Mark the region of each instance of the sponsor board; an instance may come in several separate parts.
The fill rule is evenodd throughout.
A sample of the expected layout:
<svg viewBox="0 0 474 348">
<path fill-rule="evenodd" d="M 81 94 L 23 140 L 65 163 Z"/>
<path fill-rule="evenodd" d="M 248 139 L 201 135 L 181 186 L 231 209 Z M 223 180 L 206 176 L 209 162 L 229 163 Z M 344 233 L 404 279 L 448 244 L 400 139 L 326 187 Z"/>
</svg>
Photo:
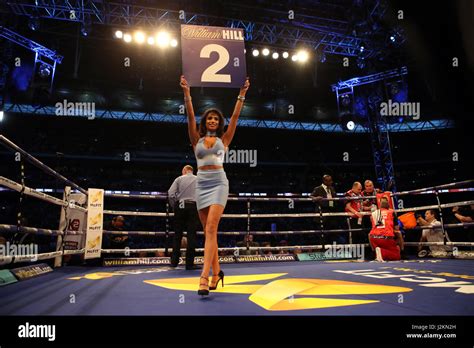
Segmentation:
<svg viewBox="0 0 474 348">
<path fill-rule="evenodd" d="M 103 260 L 103 266 L 118 266 L 141 265 L 170 265 L 171 263 L 169 257 L 145 257 L 143 258 L 109 258 Z M 225 256 L 223 257 L 219 257 L 219 263 L 234 263 L 235 261 L 234 256 Z M 201 256 L 195 258 L 194 264 L 203 264 L 205 259 Z M 185 263 L 184 257 L 179 259 L 179 265 L 184 265 Z"/>
<path fill-rule="evenodd" d="M 249 262 L 263 262 L 286 261 L 295 261 L 295 256 L 288 254 L 283 254 L 279 255 L 253 255 L 231 256 L 219 256 L 219 263 L 223 264 Z M 103 266 L 107 267 L 114 266 L 146 265 L 163 265 L 170 266 L 170 257 L 145 257 L 143 258 L 107 258 L 103 260 Z M 195 258 L 194 264 L 201 265 L 204 263 L 204 257 L 199 256 Z M 185 258 L 180 258 L 179 265 L 185 265 Z"/>
<path fill-rule="evenodd" d="M 19 281 L 31 278 L 44 274 L 48 273 L 53 271 L 51 267 L 44 263 L 40 263 L 42 264 L 31 265 L 19 268 L 12 269 L 11 271 Z"/>
<path fill-rule="evenodd" d="M 85 259 L 99 258 L 101 255 L 102 235 L 103 229 L 103 218 L 104 196 L 104 190 L 100 189 L 88 189 L 88 209 L 85 248 Z"/>
<path fill-rule="evenodd" d="M 143 258 L 112 258 L 103 260 L 103 266 L 119 266 L 140 265 L 170 265 L 170 257 L 145 257 Z"/>
<path fill-rule="evenodd" d="M 0 286 L 6 285 L 12 283 L 14 283 L 18 281 L 12 273 L 8 270 L 0 270 Z"/>
<path fill-rule="evenodd" d="M 219 256 L 219 263 L 234 263 L 235 261 L 235 257 L 233 256 Z M 204 264 L 204 257 L 202 256 L 198 256 L 200 257 L 195 257 L 195 264 L 200 264 L 200 265 Z M 181 258 L 180 260 L 180 264 L 184 264 L 184 258 Z"/>
<path fill-rule="evenodd" d="M 334 260 L 340 260 L 353 259 L 357 258 L 357 256 L 353 256 L 351 252 L 346 252 L 340 255 L 333 255 L 327 256 L 329 255 L 325 252 L 314 252 L 310 253 L 303 253 L 297 254 L 297 260 L 300 261 L 313 261 Z"/>
<path fill-rule="evenodd" d="M 236 261 L 237 263 L 250 262 L 265 262 L 286 261 L 295 261 L 295 259 L 294 255 L 286 254 L 279 254 L 275 255 L 245 255 L 235 256 Z"/>
</svg>

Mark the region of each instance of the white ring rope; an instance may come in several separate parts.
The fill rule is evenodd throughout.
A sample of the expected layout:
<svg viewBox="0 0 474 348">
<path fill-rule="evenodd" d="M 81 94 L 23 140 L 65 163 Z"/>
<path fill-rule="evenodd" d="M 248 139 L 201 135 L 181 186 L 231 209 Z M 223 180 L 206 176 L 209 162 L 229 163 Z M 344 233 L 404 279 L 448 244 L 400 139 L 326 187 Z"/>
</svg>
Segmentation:
<svg viewBox="0 0 474 348">
<path fill-rule="evenodd" d="M 330 233 L 356 232 L 363 231 L 369 231 L 371 228 L 359 228 L 357 229 L 350 229 L 319 230 L 302 230 L 262 231 L 251 231 L 250 233 L 246 231 L 219 231 L 217 235 L 244 235 L 248 234 L 253 235 L 274 235 L 297 234 L 307 234 Z M 120 235 L 166 235 L 166 232 L 162 231 L 122 231 L 104 230 L 103 233 L 105 234 Z M 474 226 L 474 222 L 465 223 L 445 224 L 444 225 L 445 228 L 450 228 L 469 227 Z M 433 229 L 439 229 L 441 226 L 418 226 L 411 229 L 406 229 L 410 231 L 414 230 Z M 197 235 L 202 235 L 205 233 L 202 231 L 196 231 Z M 169 234 L 173 234 L 176 232 L 170 231 Z M 2 226 L 0 225 L 0 231 Z"/>
<path fill-rule="evenodd" d="M 59 206 L 68 207 L 79 210 L 85 212 L 88 210 L 80 206 L 76 205 L 55 197 L 38 191 L 32 188 L 28 187 L 23 187 L 22 185 L 16 182 L 6 178 L 0 175 L 0 184 L 13 190 L 19 192 L 24 188 L 24 194 L 30 196 L 34 197 L 39 199 Z"/>
<path fill-rule="evenodd" d="M 371 228 L 359 228 L 348 230 L 350 229 L 319 230 L 303 230 L 263 231 L 251 231 L 250 233 L 246 231 L 223 231 L 217 233 L 220 235 L 244 235 L 248 234 L 255 235 L 270 235 L 303 234 L 335 233 L 367 231 Z M 103 234 L 120 235 L 151 235 L 149 236 L 157 235 L 162 236 L 167 234 L 163 231 L 123 231 L 103 230 Z M 46 235 L 63 235 L 64 231 L 21 226 L 19 232 Z M 19 231 L 17 225 L 0 224 L 0 232 L 10 232 L 15 233 Z M 445 224 L 444 228 L 453 228 L 474 226 L 474 222 L 467 223 Z M 440 226 L 418 226 L 408 230 L 436 229 L 440 228 Z M 67 231 L 67 235 L 82 235 L 85 233 L 81 231 Z M 195 231 L 199 235 L 203 235 L 204 231 Z M 176 232 L 170 231 L 169 234 L 172 235 Z"/>
<path fill-rule="evenodd" d="M 56 205 L 76 209 L 87 213 L 87 209 L 20 184 L 0 175 L 0 184 L 8 188 Z M 21 153 L 27 161 L 86 195 L 88 192 L 37 159 L 2 135 L 0 135 L 0 142 L 8 148 Z M 375 196 L 322 198 L 306 197 L 259 197 L 248 196 L 244 197 L 228 197 L 228 201 L 262 201 L 266 202 L 277 201 L 287 202 L 292 201 L 306 201 L 311 202 L 360 200 L 377 198 Z M 292 214 L 223 214 L 223 218 L 291 218 L 341 216 L 352 217 L 351 213 L 294 213 Z M 0 256 L 0 264 L 12 262 L 16 263 L 28 261 L 32 259 L 41 260 L 55 258 L 62 255 L 85 254 L 85 249 L 78 250 L 65 250 L 39 254 L 18 256 Z M 414 190 L 391 193 L 391 197 L 411 194 L 430 193 L 438 194 L 442 190 L 462 185 L 473 183 L 474 179 L 457 182 Z M 31 233 L 50 235 L 63 235 L 63 231 L 1 224 L 0 230 L 5 231 Z M 298 248 L 303 249 L 323 249 L 322 245 L 304 246 L 260 247 L 245 247 L 219 248 L 218 250 L 285 250 Z M 396 209 L 395 212 L 406 212 L 430 209 L 441 209 L 474 204 L 473 200 L 460 202 L 410 208 Z M 256 231 L 251 234 L 280 234 L 347 232 L 353 232 L 366 229 L 335 230 L 277 231 Z M 138 212 L 126 211 L 104 210 L 104 214 L 161 217 L 168 217 L 175 215 L 172 213 Z M 168 199 L 166 194 L 149 195 L 135 194 L 118 194 L 106 193 L 104 196 L 118 198 L 158 199 Z M 406 242 L 405 245 L 458 245 L 473 246 L 474 243 L 465 242 Z M 142 252 L 165 251 L 165 248 L 143 249 L 127 249 L 102 249 L 103 253 L 126 252 Z M 108 234 L 140 234 L 153 235 L 166 234 L 169 232 L 121 231 L 103 231 Z M 474 223 L 462 223 L 460 224 L 445 224 L 442 228 L 470 226 Z M 245 232 L 221 232 L 221 234 L 250 234 L 249 230 Z M 73 231 L 67 231 L 67 234 L 83 234 L 83 232 Z M 418 229 L 439 228 L 439 226 L 425 226 Z M 356 244 L 339 244 L 338 247 L 345 246 L 352 246 Z M 360 212 L 361 215 L 370 215 L 370 212 Z M 195 251 L 204 251 L 202 247 Z M 197 233 L 202 234 L 202 230 Z"/>
<path fill-rule="evenodd" d="M 19 232 L 35 234 L 48 235 L 64 235 L 64 232 L 59 230 L 55 230 L 39 228 L 28 227 L 24 226 L 20 226 L 18 231 L 18 225 L 0 224 L 0 231 L 3 232 L 12 232 L 14 233 Z M 69 231 L 68 229 L 67 234 L 70 235 L 81 235 L 85 233 L 81 231 Z"/>
<path fill-rule="evenodd" d="M 13 263 L 28 262 L 33 262 L 38 260 L 42 260 L 53 259 L 57 257 L 62 255 L 62 251 L 51 252 L 38 254 L 19 255 L 9 256 L 11 255 L 5 256 L 0 256 L 0 265 L 8 264 L 13 261 Z M 84 254 L 86 249 L 79 249 L 77 250 L 64 250 L 64 255 Z"/>
<path fill-rule="evenodd" d="M 65 177 L 46 165 L 36 158 L 2 135 L 0 135 L 0 143 L 2 143 L 8 148 L 16 152 L 18 152 L 29 162 L 35 166 L 39 168 L 45 172 L 55 177 L 70 186 L 86 195 L 87 195 L 87 191 L 81 187 Z"/>
<path fill-rule="evenodd" d="M 363 243 L 359 244 L 335 244 L 315 245 L 306 245 L 284 246 L 270 246 L 266 247 L 262 246 L 254 247 L 226 247 L 218 248 L 219 251 L 253 250 L 257 251 L 260 250 L 277 250 L 300 249 L 302 250 L 307 249 L 326 249 L 335 247 L 338 248 L 354 248 L 359 246 L 370 247 L 369 243 Z M 129 253 L 152 252 L 165 252 L 165 248 L 134 249 L 129 248 L 125 248 L 123 249 L 102 249 L 101 252 L 106 254 L 121 253 Z M 474 242 L 446 242 L 446 244 L 442 242 L 405 242 L 404 245 L 411 246 L 427 245 L 440 246 L 474 246 Z M 195 252 L 203 252 L 205 248 L 196 248 Z M 187 248 L 181 248 L 180 251 L 185 251 Z"/>
<path fill-rule="evenodd" d="M 397 212 L 404 212 L 415 211 L 431 209 L 437 209 L 442 208 L 440 209 L 451 208 L 457 206 L 470 205 L 474 204 L 474 200 L 470 200 L 472 201 L 466 201 L 450 203 L 443 204 L 439 205 L 435 205 L 418 207 L 399 209 L 394 210 Z"/>
<path fill-rule="evenodd" d="M 285 202 L 292 201 L 312 202 L 323 201 L 341 201 L 367 199 L 375 199 L 377 196 L 345 197 L 341 197 L 325 198 L 321 197 L 317 198 L 311 196 L 309 197 L 300 197 L 296 195 L 289 195 L 285 197 L 267 197 L 245 196 L 229 196 L 227 201 L 264 201 L 262 202 L 279 201 Z M 448 189 L 447 192 L 440 191 L 448 188 L 462 185 L 474 182 L 474 180 L 468 180 L 466 181 L 458 182 L 421 189 L 391 193 L 391 196 L 395 196 L 413 194 L 419 194 L 423 193 L 430 194 L 436 193 L 437 190 L 440 193 L 447 193 L 452 191 Z M 147 199 L 165 200 L 169 199 L 166 193 L 154 194 L 142 194 L 106 193 L 105 197 L 118 198 Z M 466 189 L 460 189 L 451 192 L 454 192 L 474 191 L 474 188 L 468 188 Z"/>
<path fill-rule="evenodd" d="M 166 200 L 168 199 L 168 198 L 167 194 L 130 194 L 120 193 L 122 194 L 114 193 L 107 193 L 107 191 L 104 195 L 105 197 L 118 198 L 142 199 Z"/>
<path fill-rule="evenodd" d="M 218 248 L 219 251 L 224 251 L 247 250 L 260 250 L 265 249 L 263 250 L 272 249 L 277 250 L 294 249 L 298 248 L 303 249 L 322 249 L 323 247 L 322 245 L 305 245 L 303 246 L 289 246 L 267 247 L 226 247 Z M 165 252 L 165 248 L 138 249 L 124 248 L 126 249 L 102 249 L 101 252 L 106 253 L 122 253 L 126 252 L 129 253 L 152 252 Z M 196 248 L 195 251 L 198 252 L 203 252 L 205 248 Z M 187 249 L 183 248 L 179 250 L 185 251 Z M 331 247 L 329 244 L 324 247 Z M 337 246 L 344 246 L 342 243 Z M 364 244 L 367 246 L 369 244 Z"/>
<path fill-rule="evenodd" d="M 352 217 L 351 213 L 339 212 L 341 213 L 306 213 L 266 214 L 223 214 L 221 218 L 248 218 L 250 215 L 250 218 L 297 218 L 320 217 L 337 216 Z M 439 206 L 435 205 L 400 209 L 395 209 L 395 212 L 406 212 L 431 209 L 437 209 L 440 207 L 443 209 L 457 206 L 470 205 L 474 204 L 474 200 L 470 201 L 465 201 L 443 204 Z M 174 216 L 174 213 L 165 214 L 167 213 L 144 212 L 130 211 L 108 210 L 104 210 L 104 214 L 115 215 L 149 216 L 159 217 Z M 372 212 L 358 212 L 362 215 L 370 216 Z"/>
<path fill-rule="evenodd" d="M 325 230 L 322 232 L 319 230 L 313 230 L 283 231 L 251 231 L 250 233 L 246 231 L 226 231 L 218 232 L 218 235 L 244 235 L 248 234 L 255 235 L 261 235 L 294 234 L 304 234 L 327 233 L 354 232 L 368 230 L 368 229 L 355 229 L 349 230 L 345 229 L 331 230 Z M 123 235 L 166 235 L 166 232 L 161 231 L 157 232 L 145 231 L 117 231 L 103 230 L 104 234 Z M 196 231 L 197 235 L 202 235 L 205 233 L 202 231 Z M 172 235 L 176 232 L 170 231 L 169 234 Z"/>
<path fill-rule="evenodd" d="M 442 189 L 446 189 L 451 188 L 457 186 L 461 186 L 467 184 L 473 183 L 474 181 L 474 180 L 465 180 L 467 181 L 456 182 L 425 188 L 418 189 L 399 192 L 394 193 L 390 194 L 393 196 L 397 196 L 411 194 L 415 194 L 427 191 L 438 191 Z"/>
<path fill-rule="evenodd" d="M 306 249 L 319 249 L 317 250 L 335 248 L 356 248 L 360 246 L 369 247 L 370 245 L 366 243 L 361 244 L 335 244 L 315 245 L 276 246 L 242 247 L 230 247 L 218 248 L 219 251 L 223 251 L 250 250 L 254 251 L 265 250 L 278 250 L 289 251 L 293 249 L 305 250 Z M 51 259 L 61 256 L 61 251 L 56 251 L 54 252 L 16 256 L 0 256 L 0 265 L 11 263 L 13 260 L 13 263 Z M 165 248 L 132 249 L 127 248 L 122 249 L 102 249 L 101 252 L 105 254 L 123 254 L 149 252 L 165 252 Z M 404 246 L 418 246 L 422 245 L 431 246 L 474 246 L 474 242 L 405 242 Z M 84 254 L 86 249 L 80 249 L 78 250 L 64 250 L 64 255 Z M 203 252 L 205 248 L 195 248 L 196 252 Z M 186 251 L 185 247 L 179 250 Z"/>
<path fill-rule="evenodd" d="M 139 216 L 160 217 L 173 216 L 175 215 L 172 213 L 167 214 L 165 213 L 149 212 L 129 211 L 108 210 L 104 210 L 103 213 L 108 215 L 112 215 Z"/>
</svg>

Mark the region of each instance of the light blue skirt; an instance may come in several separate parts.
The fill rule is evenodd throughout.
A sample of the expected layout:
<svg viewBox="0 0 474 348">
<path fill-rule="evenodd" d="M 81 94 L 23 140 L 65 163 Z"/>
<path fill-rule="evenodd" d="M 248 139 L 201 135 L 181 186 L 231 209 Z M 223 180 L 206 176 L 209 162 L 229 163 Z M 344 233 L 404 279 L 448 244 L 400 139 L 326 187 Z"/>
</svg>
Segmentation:
<svg viewBox="0 0 474 348">
<path fill-rule="evenodd" d="M 229 192 L 229 183 L 224 170 L 222 169 L 215 170 L 197 171 L 196 192 L 196 204 L 198 210 L 206 208 L 213 204 L 217 204 L 221 205 L 225 208 Z"/>
</svg>

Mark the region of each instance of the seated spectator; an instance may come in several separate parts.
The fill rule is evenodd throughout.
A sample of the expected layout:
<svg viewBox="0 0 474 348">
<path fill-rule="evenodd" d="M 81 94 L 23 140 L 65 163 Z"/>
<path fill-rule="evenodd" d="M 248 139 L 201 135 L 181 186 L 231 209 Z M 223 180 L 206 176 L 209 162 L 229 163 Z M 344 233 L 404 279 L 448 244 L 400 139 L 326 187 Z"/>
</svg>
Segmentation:
<svg viewBox="0 0 474 348">
<path fill-rule="evenodd" d="M 237 243 L 237 247 L 258 247 L 259 243 L 253 241 L 253 235 L 249 234 L 245 235 L 245 236 L 243 241 Z M 250 250 L 244 249 L 246 250 L 239 250 L 239 254 L 244 255 L 256 255 L 258 254 L 258 250 Z"/>
<path fill-rule="evenodd" d="M 108 234 L 108 248 L 113 249 L 125 249 L 129 244 L 129 235 L 113 234 Z M 125 228 L 125 221 L 124 217 L 120 215 L 121 216 L 116 216 L 108 223 L 104 225 L 104 230 L 117 231 L 123 231 Z"/>
<path fill-rule="evenodd" d="M 282 240 L 279 242 L 279 246 L 281 247 L 288 246 L 288 242 L 286 240 Z M 290 252 L 286 249 L 279 249 L 278 254 L 287 254 Z"/>
<path fill-rule="evenodd" d="M 273 255 L 272 250 L 268 249 L 260 249 L 260 254 L 266 256 Z M 263 244 L 262 242 L 262 247 L 266 248 L 271 247 L 271 243 L 269 242 L 264 242 Z"/>
<path fill-rule="evenodd" d="M 455 223 L 472 223 L 474 220 L 474 205 L 467 205 L 469 206 L 453 207 L 452 211 L 455 219 Z M 456 237 L 456 241 L 463 241 L 472 242 L 474 238 L 473 227 L 467 227 L 465 226 L 459 229 L 455 229 L 455 235 L 452 234 L 452 237 Z M 458 247 L 462 249 L 474 250 L 474 247 Z"/>
<path fill-rule="evenodd" d="M 456 219 L 460 222 L 465 223 L 469 223 L 474 221 L 474 205 L 469 205 L 471 206 L 467 206 L 457 207 L 459 206 L 453 207 L 452 212 L 453 212 Z"/>
<path fill-rule="evenodd" d="M 419 226 L 431 226 L 436 227 L 431 229 L 423 229 L 421 238 L 419 242 L 444 242 L 444 237 L 443 230 L 441 226 L 441 222 L 436 219 L 437 212 L 433 209 L 428 209 L 425 213 L 425 219 L 418 215 L 417 222 Z M 438 245 L 430 245 L 429 248 L 431 252 L 432 256 L 444 256 L 446 252 L 451 250 L 450 246 Z M 418 248 L 418 252 L 422 250 L 423 246 L 421 243 Z M 449 243 L 450 241 L 449 237 L 446 231 L 446 239 Z"/>
<path fill-rule="evenodd" d="M 302 251 L 301 247 L 296 247 L 295 249 L 294 247 L 293 254 L 296 255 L 302 253 Z"/>
</svg>

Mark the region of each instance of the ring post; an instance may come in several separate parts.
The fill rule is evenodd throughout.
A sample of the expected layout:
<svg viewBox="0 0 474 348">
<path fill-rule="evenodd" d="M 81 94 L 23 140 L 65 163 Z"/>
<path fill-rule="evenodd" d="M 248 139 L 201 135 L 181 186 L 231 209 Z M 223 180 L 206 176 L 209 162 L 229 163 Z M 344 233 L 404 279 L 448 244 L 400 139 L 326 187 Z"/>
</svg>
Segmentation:
<svg viewBox="0 0 474 348">
<path fill-rule="evenodd" d="M 248 236 L 250 235 L 250 227 L 251 211 L 251 207 L 250 198 L 248 198 L 247 201 L 247 234 L 246 243 L 247 253 L 249 253 L 249 246 L 250 248 L 249 240 Z"/>
<path fill-rule="evenodd" d="M 349 234 L 349 244 L 352 244 L 352 228 L 350 223 L 350 219 L 348 216 L 346 219 L 348 226 L 349 232 L 348 230 Z"/>
<path fill-rule="evenodd" d="M 166 205 L 166 219 L 165 242 L 165 256 L 168 257 L 168 252 L 169 234 L 169 203 L 167 200 Z"/>
<path fill-rule="evenodd" d="M 440 201 L 439 197 L 439 193 L 438 189 L 435 189 L 435 196 L 437 201 L 440 220 L 442 230 L 443 234 L 444 244 L 445 246 L 447 241 L 446 233 L 444 225 L 443 215 Z"/>
<path fill-rule="evenodd" d="M 325 239 L 324 230 L 323 215 L 322 211 L 321 206 L 322 205 L 318 204 L 320 216 L 320 224 L 321 238 L 321 242 L 322 248 L 324 251 Z"/>
<path fill-rule="evenodd" d="M 61 255 L 58 255 L 54 260 L 54 267 L 60 267 L 62 266 L 64 251 L 63 239 L 65 235 L 58 234 L 57 237 L 56 251 L 61 251 Z M 66 211 L 67 207 L 65 207 L 61 209 L 60 218 L 58 229 L 58 230 L 63 232 L 65 233 L 67 229 L 67 222 Z M 70 186 L 66 186 L 64 190 L 63 196 L 63 200 L 69 201 L 68 200 L 68 198 L 70 194 L 71 188 Z"/>
</svg>

